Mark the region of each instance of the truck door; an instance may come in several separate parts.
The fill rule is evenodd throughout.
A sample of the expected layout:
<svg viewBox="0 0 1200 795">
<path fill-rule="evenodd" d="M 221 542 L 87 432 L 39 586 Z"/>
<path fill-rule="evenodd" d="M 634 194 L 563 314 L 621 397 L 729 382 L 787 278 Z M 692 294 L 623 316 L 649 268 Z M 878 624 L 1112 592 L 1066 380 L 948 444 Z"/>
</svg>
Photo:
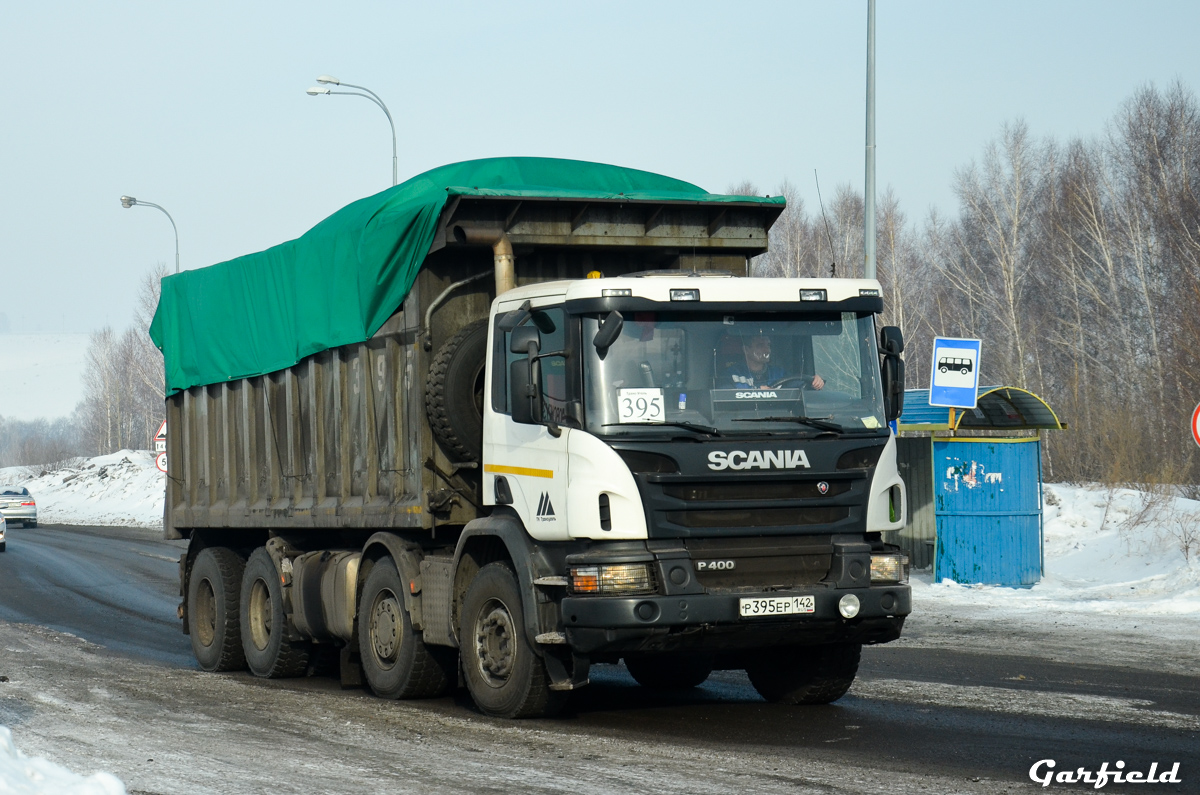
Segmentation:
<svg viewBox="0 0 1200 795">
<path fill-rule="evenodd" d="M 556 438 L 546 424 L 518 424 L 511 417 L 512 390 L 507 382 L 510 364 L 524 356 L 510 352 L 510 334 L 493 327 L 491 400 L 484 424 L 484 474 L 485 502 L 493 505 L 508 497 L 532 537 L 544 540 L 568 538 L 567 494 L 568 466 L 567 446 L 571 425 L 569 407 L 576 391 L 577 358 L 569 355 L 553 355 L 541 357 L 543 418 L 562 429 Z M 568 333 L 566 313 L 559 307 L 538 307 L 530 321 L 539 328 L 543 355 L 569 350 L 568 344 L 574 335 Z M 499 493 L 496 486 L 499 478 L 503 478 Z"/>
</svg>

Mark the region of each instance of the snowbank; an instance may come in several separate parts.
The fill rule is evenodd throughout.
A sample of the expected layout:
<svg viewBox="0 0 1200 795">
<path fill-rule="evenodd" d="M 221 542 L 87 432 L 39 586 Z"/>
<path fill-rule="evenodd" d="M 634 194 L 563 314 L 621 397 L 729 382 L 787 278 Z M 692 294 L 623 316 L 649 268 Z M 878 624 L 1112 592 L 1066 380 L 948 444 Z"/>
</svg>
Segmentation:
<svg viewBox="0 0 1200 795">
<path fill-rule="evenodd" d="M 108 773 L 101 772 L 85 777 L 76 774 L 45 759 L 27 757 L 15 748 L 9 729 L 0 725 L 0 791 L 17 795 L 125 795 L 126 789 L 120 780 Z"/>
<path fill-rule="evenodd" d="M 1082 617 L 1090 614 L 1110 620 L 1119 617 L 1183 616 L 1200 620 L 1200 501 L 1156 496 L 1133 490 L 1046 484 L 1044 491 L 1044 579 L 1030 589 L 975 585 L 966 586 L 948 581 L 933 584 L 931 574 L 918 574 L 913 577 L 914 609 L 936 602 L 947 608 L 955 605 L 1004 611 L 1025 621 L 1056 618 L 1067 612 Z M 1186 557 L 1183 548 L 1188 537 L 1191 541 Z"/>
<path fill-rule="evenodd" d="M 162 527 L 165 492 L 165 477 L 154 464 L 155 453 L 147 451 L 123 450 L 114 454 L 89 459 L 81 467 L 56 469 L 32 478 L 28 467 L 13 467 L 0 469 L 0 482 L 26 486 L 37 502 L 38 524 L 113 525 L 153 527 Z"/>
</svg>

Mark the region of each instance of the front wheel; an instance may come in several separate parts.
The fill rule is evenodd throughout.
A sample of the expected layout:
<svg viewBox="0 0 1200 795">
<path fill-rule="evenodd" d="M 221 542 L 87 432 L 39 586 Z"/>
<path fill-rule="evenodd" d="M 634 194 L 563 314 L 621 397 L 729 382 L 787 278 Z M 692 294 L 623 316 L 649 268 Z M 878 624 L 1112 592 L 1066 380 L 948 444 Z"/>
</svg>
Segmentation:
<svg viewBox="0 0 1200 795">
<path fill-rule="evenodd" d="M 521 595 L 516 577 L 506 562 L 493 562 L 483 567 L 473 580 L 464 598 L 461 614 L 460 649 L 464 679 L 475 704 L 487 715 L 506 718 L 541 717 L 555 714 L 565 702 L 565 694 L 550 690 L 550 680 L 543 661 L 535 652 L 526 636 Z"/>
<path fill-rule="evenodd" d="M 383 698 L 400 699 L 436 697 L 448 691 L 454 682 L 453 649 L 446 647 L 429 647 L 414 629 L 403 599 L 403 582 L 391 557 L 382 559 L 373 566 L 364 584 L 359 610 L 359 648 L 364 674 L 373 692 Z"/>
<path fill-rule="evenodd" d="M 826 704 L 837 700 L 847 692 L 855 679 L 861 652 L 861 643 L 844 644 L 775 650 L 765 653 L 746 669 L 751 683 L 763 698 L 771 702 L 798 705 Z"/>
<path fill-rule="evenodd" d="M 37 521 L 26 521 L 23 525 L 24 528 L 29 529 L 37 529 Z"/>
<path fill-rule="evenodd" d="M 265 548 L 260 547 L 253 552 L 246 565 L 242 580 L 240 612 L 242 646 L 249 669 L 258 677 L 277 678 L 300 676 L 306 672 L 310 653 L 309 643 L 288 641 L 280 580 L 274 563 Z"/>
</svg>

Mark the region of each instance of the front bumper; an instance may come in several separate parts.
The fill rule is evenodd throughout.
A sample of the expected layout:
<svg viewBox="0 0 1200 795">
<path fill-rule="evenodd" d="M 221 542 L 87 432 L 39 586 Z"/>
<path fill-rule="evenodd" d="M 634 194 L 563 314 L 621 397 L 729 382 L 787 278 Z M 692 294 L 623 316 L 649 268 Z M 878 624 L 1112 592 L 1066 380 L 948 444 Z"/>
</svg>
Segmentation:
<svg viewBox="0 0 1200 795">
<path fill-rule="evenodd" d="M 643 652 L 688 649 L 714 651 L 846 642 L 881 643 L 898 638 L 906 616 L 911 612 L 911 588 L 905 584 L 889 584 L 860 588 L 815 587 L 766 593 L 712 593 L 671 596 L 599 597 L 567 597 L 561 602 L 562 619 L 568 644 L 578 653 Z M 814 595 L 814 613 L 766 618 L 742 618 L 739 612 L 739 599 Z M 838 601 L 847 593 L 857 596 L 862 607 L 854 619 L 843 619 L 838 610 Z"/>
</svg>

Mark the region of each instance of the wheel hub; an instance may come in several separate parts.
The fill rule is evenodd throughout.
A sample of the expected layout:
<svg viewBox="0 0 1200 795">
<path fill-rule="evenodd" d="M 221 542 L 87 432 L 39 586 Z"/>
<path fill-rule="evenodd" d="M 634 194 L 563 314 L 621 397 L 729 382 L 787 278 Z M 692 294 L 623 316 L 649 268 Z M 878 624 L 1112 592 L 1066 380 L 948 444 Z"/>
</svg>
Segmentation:
<svg viewBox="0 0 1200 795">
<path fill-rule="evenodd" d="M 514 666 L 516 649 L 513 620 L 506 606 L 497 600 L 492 600 L 481 611 L 476 626 L 476 651 L 480 669 L 486 681 L 493 686 L 499 686 L 508 680 Z"/>
<path fill-rule="evenodd" d="M 259 578 L 253 584 L 250 596 L 249 613 L 251 639 L 255 647 L 260 651 L 266 649 L 271 637 L 272 623 L 272 602 L 269 587 L 263 579 Z"/>
<path fill-rule="evenodd" d="M 196 602 L 194 609 L 194 621 L 198 639 L 205 648 L 212 645 L 215 639 L 216 615 L 216 603 L 215 594 L 211 582 L 207 579 L 202 579 L 197 589 Z"/>
<path fill-rule="evenodd" d="M 394 662 L 399 645 L 401 620 L 400 608 L 394 595 L 389 591 L 380 594 L 371 615 L 371 638 L 375 655 L 381 661 Z"/>
</svg>

